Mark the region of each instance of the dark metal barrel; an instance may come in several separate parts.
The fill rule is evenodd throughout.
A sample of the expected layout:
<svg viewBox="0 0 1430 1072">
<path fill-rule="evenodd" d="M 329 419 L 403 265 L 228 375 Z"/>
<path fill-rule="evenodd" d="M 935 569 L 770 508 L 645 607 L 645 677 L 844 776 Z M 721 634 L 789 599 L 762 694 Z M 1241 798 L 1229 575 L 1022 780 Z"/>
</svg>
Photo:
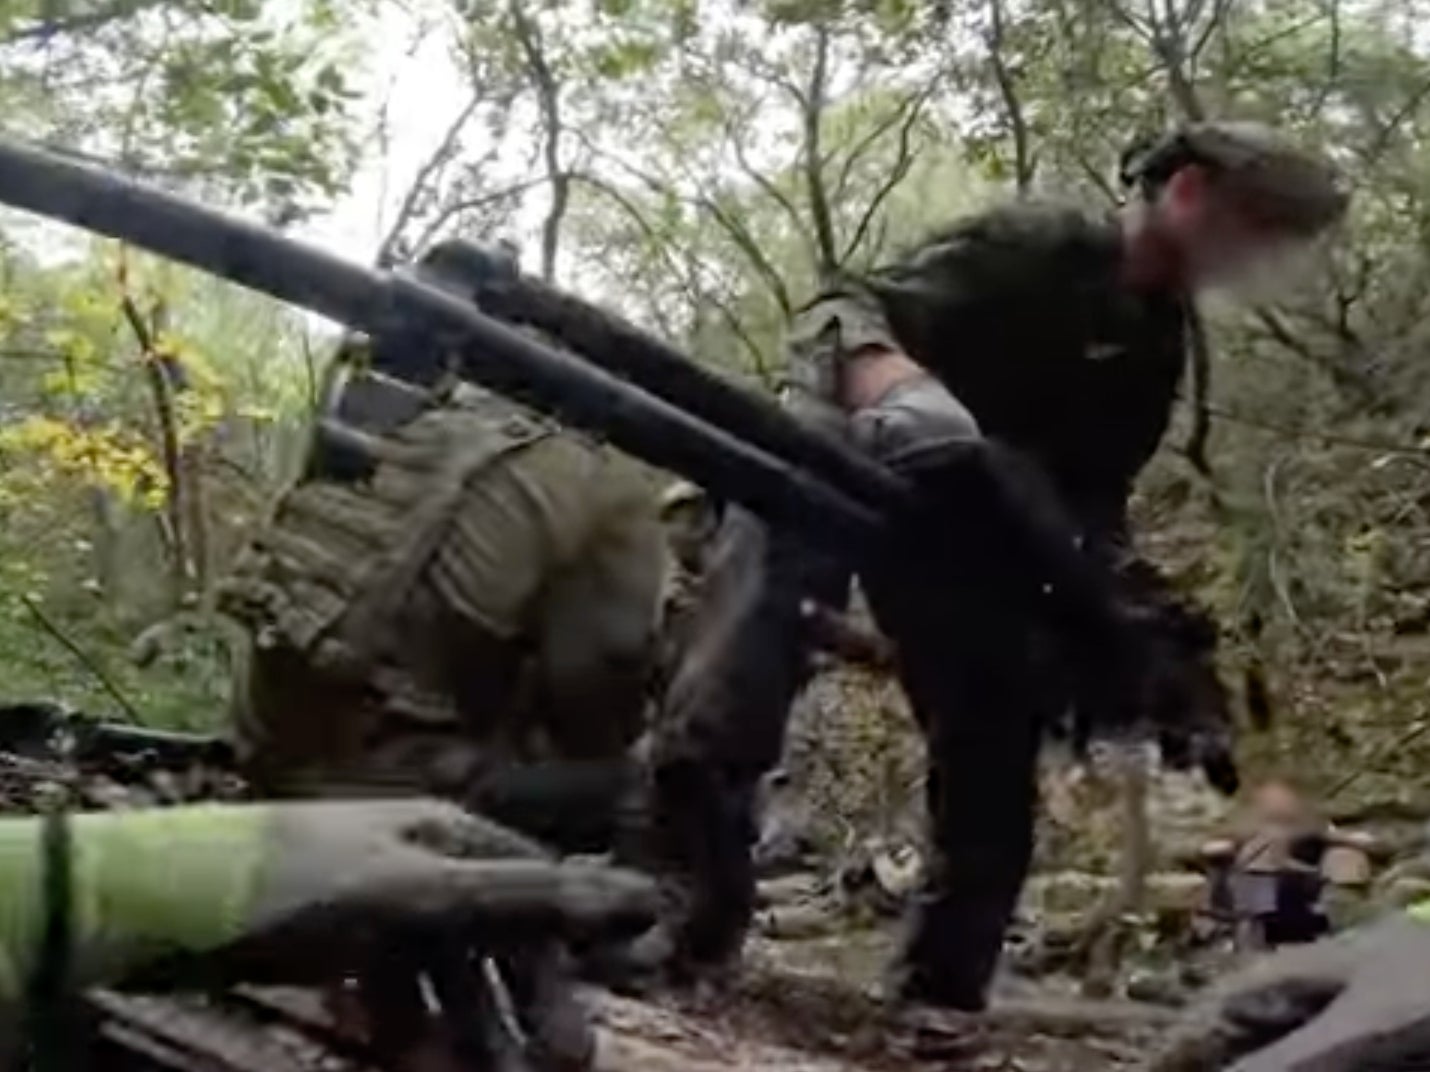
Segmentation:
<svg viewBox="0 0 1430 1072">
<path fill-rule="evenodd" d="M 581 360 L 541 344 L 451 296 L 412 279 L 377 272 L 340 259 L 269 230 L 210 210 L 158 189 L 43 150 L 0 141 L 0 201 L 122 239 L 376 335 L 415 321 L 464 352 L 467 372 L 475 381 L 571 424 L 601 434 L 623 450 L 700 483 L 718 495 L 744 504 L 773 522 L 791 525 L 824 545 L 862 545 L 882 534 L 883 516 L 822 479 Z M 807 432 L 782 414 L 791 442 Z"/>
<path fill-rule="evenodd" d="M 460 254 L 480 307 L 503 321 L 530 324 L 547 332 L 581 356 L 714 425 L 735 432 L 741 439 L 810 470 L 855 498 L 882 511 L 900 509 L 911 493 L 907 483 L 873 460 L 816 429 L 796 423 L 770 399 L 752 393 L 701 366 L 661 340 L 601 308 L 532 277 L 517 275 L 513 266 L 494 252 L 454 241 L 443 246 Z"/>
</svg>

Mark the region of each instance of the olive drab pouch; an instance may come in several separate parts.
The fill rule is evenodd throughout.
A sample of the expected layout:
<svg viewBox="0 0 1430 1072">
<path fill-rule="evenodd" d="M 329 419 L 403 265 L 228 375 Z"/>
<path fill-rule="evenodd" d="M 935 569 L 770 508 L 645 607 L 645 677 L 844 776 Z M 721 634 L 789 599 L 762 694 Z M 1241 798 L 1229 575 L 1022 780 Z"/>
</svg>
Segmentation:
<svg viewBox="0 0 1430 1072">
<path fill-rule="evenodd" d="M 466 483 L 500 459 L 553 434 L 556 426 L 512 403 L 483 392 L 469 392 L 460 403 L 403 386 L 386 391 L 387 405 L 374 403 L 384 384 L 367 374 L 346 385 L 345 394 L 358 388 L 368 429 L 329 419 L 319 422 L 306 473 L 280 496 L 269 521 L 244 551 L 219 593 L 219 609 L 245 626 L 259 649 L 282 646 L 309 658 L 315 667 L 359 679 L 390 650 L 397 613 L 446 531 Z"/>
</svg>

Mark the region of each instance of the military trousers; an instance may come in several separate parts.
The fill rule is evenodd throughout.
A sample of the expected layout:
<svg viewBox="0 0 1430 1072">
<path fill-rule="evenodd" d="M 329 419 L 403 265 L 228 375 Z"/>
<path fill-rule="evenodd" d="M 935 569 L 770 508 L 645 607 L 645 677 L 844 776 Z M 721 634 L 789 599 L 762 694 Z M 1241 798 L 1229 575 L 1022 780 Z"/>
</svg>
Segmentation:
<svg viewBox="0 0 1430 1072">
<path fill-rule="evenodd" d="M 689 646 L 671 681 L 653 743 L 653 780 L 674 867 L 688 871 L 690 904 L 681 937 L 685 954 L 695 959 L 727 956 L 740 941 L 753 905 L 750 807 L 758 778 L 779 760 L 791 704 L 810 675 L 814 636 L 806 611 L 810 601 L 837 608 L 846 604 L 857 571 L 883 628 L 897 646 L 901 679 L 930 747 L 927 797 L 932 855 L 894 974 L 899 996 L 953 1007 L 980 1008 L 1031 858 L 1037 747 L 1049 698 L 1034 668 L 1038 639 L 1030 616 L 1000 588 L 984 563 L 972 562 L 939 580 L 950 589 L 929 590 L 934 579 L 837 559 L 732 508 L 717 541 Z M 871 343 L 899 347 L 871 302 L 856 294 L 823 299 L 799 317 L 790 340 L 791 371 L 800 388 L 788 399 L 797 414 L 850 436 L 852 422 L 824 400 L 843 356 Z M 900 609 L 920 600 L 942 605 L 936 619 L 913 620 Z M 879 457 L 879 438 L 862 445 Z"/>
</svg>

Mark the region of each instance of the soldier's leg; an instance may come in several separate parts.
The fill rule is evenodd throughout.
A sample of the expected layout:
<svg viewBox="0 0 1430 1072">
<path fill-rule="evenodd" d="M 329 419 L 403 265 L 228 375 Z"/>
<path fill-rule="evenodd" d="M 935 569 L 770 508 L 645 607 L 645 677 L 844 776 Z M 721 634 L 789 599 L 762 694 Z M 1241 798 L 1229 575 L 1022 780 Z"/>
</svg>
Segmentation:
<svg viewBox="0 0 1430 1072">
<path fill-rule="evenodd" d="M 998 462 L 968 411 L 937 381 L 924 377 L 908 379 L 853 416 L 854 434 L 863 447 L 895 468 L 923 478 L 921 514 L 903 520 L 906 554 L 898 548 L 867 564 L 863 577 L 875 615 L 898 649 L 901 680 L 930 745 L 927 793 L 932 855 L 893 977 L 896 998 L 967 1010 L 980 1009 L 1031 859 L 1035 791 L 1035 764 L 1043 722 L 1031 643 L 1039 619 L 1037 573 L 1016 541 L 998 538 L 1006 529 L 1004 506 L 983 481 L 968 478 L 970 464 L 988 467 Z"/>
<path fill-rule="evenodd" d="M 732 509 L 720 531 L 700 605 L 695 609 L 690 642 L 677 667 L 651 735 L 646 863 L 667 874 L 671 908 L 665 932 L 652 938 L 654 956 L 665 952 L 658 943 L 668 938 L 678 966 L 715 965 L 737 954 L 753 907 L 753 803 L 758 780 L 780 757 L 789 707 L 810 673 L 810 630 L 801 605 L 810 598 L 842 606 L 849 581 L 844 567 L 783 533 L 772 531 L 744 510 Z"/>
<path fill-rule="evenodd" d="M 981 1009 L 1031 860 L 1036 795 L 1035 767 L 1042 721 L 1035 700 L 987 663 L 977 664 L 962 658 L 957 681 L 924 682 L 906 671 L 905 680 L 927 732 L 929 751 L 927 794 L 932 854 L 923 884 L 911 908 L 904 943 L 892 974 L 896 998 L 972 1011 Z"/>
<path fill-rule="evenodd" d="M 849 564 L 815 550 L 789 533 L 771 529 L 747 511 L 732 507 L 722 521 L 696 607 L 651 736 L 650 846 L 657 867 L 675 876 L 670 929 L 677 962 L 710 964 L 726 960 L 738 951 L 752 910 L 754 885 L 751 858 L 755 831 L 752 813 L 758 781 L 780 758 L 790 706 L 809 676 L 815 635 L 805 609 L 811 601 L 838 609 L 847 604 L 850 576 Z M 836 402 L 844 357 L 868 345 L 894 346 L 887 326 L 869 301 L 843 294 L 822 300 L 799 315 L 788 340 L 791 382 L 783 403 L 800 418 L 838 436 L 848 435 L 847 418 Z"/>
</svg>

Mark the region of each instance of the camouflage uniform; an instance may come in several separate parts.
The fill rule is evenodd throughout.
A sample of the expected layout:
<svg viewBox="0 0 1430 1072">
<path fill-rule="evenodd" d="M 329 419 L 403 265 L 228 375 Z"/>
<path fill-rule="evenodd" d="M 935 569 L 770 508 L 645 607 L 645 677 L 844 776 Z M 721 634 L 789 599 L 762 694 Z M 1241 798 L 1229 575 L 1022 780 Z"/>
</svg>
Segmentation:
<svg viewBox="0 0 1430 1072">
<path fill-rule="evenodd" d="M 543 759 L 601 759 L 619 755 L 640 732 L 663 570 L 662 536 L 648 485 L 630 460 L 490 393 L 463 388 L 463 395 L 438 398 L 369 443 L 377 464 L 366 480 L 319 474 L 299 481 L 281 497 L 271 522 L 248 546 L 222 592 L 222 608 L 246 627 L 250 639 L 237 680 L 235 722 L 247 768 L 262 790 L 282 794 L 369 792 L 382 787 L 462 796 L 484 773 L 507 762 Z"/>
<path fill-rule="evenodd" d="M 905 352 L 947 388 L 938 436 L 986 451 L 1010 472 L 1028 459 L 1028 503 L 1062 512 L 1067 538 L 1111 563 L 1126 555 L 1128 492 L 1166 430 L 1184 364 L 1188 296 L 1176 291 L 1133 291 L 1121 279 L 1123 244 L 1117 218 L 1022 202 L 962 221 L 890 267 L 840 282 L 796 317 L 789 340 L 792 409 L 829 427 L 896 468 L 921 449 L 899 398 L 929 386 L 896 387 L 879 404 L 850 416 L 835 408 L 835 379 L 846 356 L 872 343 Z M 952 542 L 944 575 L 912 579 L 901 562 L 864 562 L 858 567 L 873 609 L 900 652 L 902 682 L 929 741 L 928 809 L 932 822 L 933 862 L 916 902 L 897 985 L 903 997 L 963 1008 L 980 1008 L 1030 859 L 1035 801 L 1034 764 L 1042 731 L 1072 706 L 1095 707 L 1102 652 L 1076 630 L 1051 630 L 1033 601 L 1018 593 L 1030 572 L 1011 545 L 999 541 L 997 518 L 966 487 L 950 493 L 940 537 Z M 686 912 L 675 927 L 678 960 L 719 961 L 738 943 L 751 909 L 750 810 L 759 776 L 779 759 L 790 703 L 809 675 L 812 638 L 800 606 L 809 599 L 837 608 L 847 602 L 852 569 L 732 508 L 717 543 L 694 636 L 670 687 L 652 751 L 652 779 L 666 868 L 685 875 Z M 1224 732 L 1225 700 L 1210 662 L 1215 631 L 1195 616 L 1170 613 L 1167 646 L 1169 722 L 1207 720 Z M 1163 609 L 1176 605 L 1150 568 L 1132 568 L 1127 583 L 1139 602 Z M 1192 147 L 1225 154 L 1225 146 L 1191 133 Z M 1153 151 L 1142 159 L 1160 167 L 1167 159 Z"/>
</svg>

